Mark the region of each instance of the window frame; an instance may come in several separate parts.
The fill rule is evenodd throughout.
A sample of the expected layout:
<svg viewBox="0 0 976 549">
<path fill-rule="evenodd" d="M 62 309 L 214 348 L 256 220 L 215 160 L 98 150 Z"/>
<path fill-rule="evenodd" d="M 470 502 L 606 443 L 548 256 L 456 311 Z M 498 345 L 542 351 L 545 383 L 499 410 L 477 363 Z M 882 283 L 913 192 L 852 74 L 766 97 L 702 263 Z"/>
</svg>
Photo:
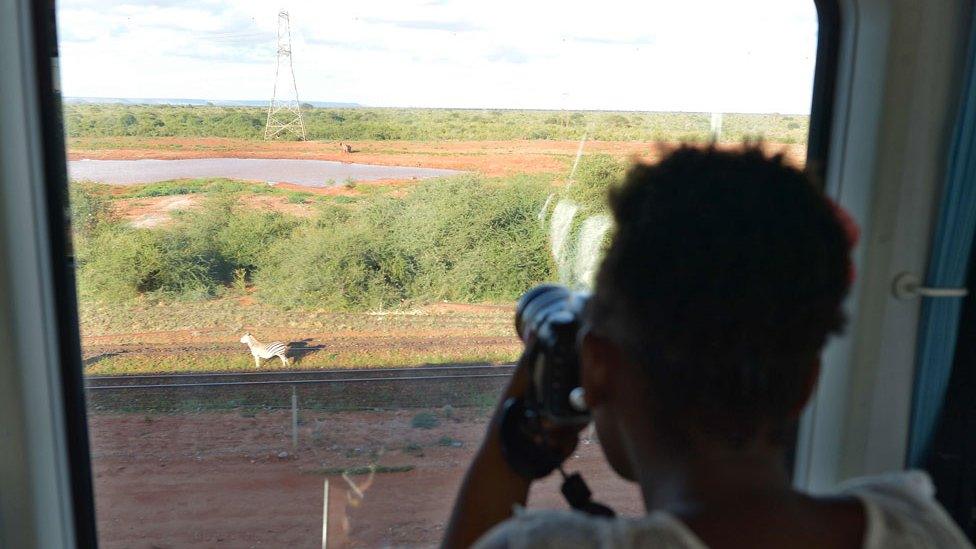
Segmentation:
<svg viewBox="0 0 976 549">
<path fill-rule="evenodd" d="M 61 388 L 68 459 L 75 538 L 79 546 L 97 547 L 97 536 L 86 400 L 84 391 L 83 368 L 76 288 L 74 253 L 72 245 L 66 148 L 60 91 L 59 52 L 56 19 L 56 4 L 54 0 L 34 1 L 32 15 L 36 79 L 42 105 L 40 116 L 47 208 L 47 218 L 57 330 Z"/>
<path fill-rule="evenodd" d="M 831 340 L 823 354 L 820 380 L 800 424 L 793 485 L 815 493 L 828 491 L 847 478 L 904 469 L 914 377 L 919 303 L 896 300 L 891 291 L 893 280 L 901 272 L 925 273 L 953 120 L 956 113 L 972 5 L 967 0 L 952 0 L 935 5 L 920 1 L 894 3 L 883 0 L 839 0 L 840 26 L 834 104 L 829 140 L 830 157 L 824 167 L 825 191 L 860 223 L 861 240 L 852 254 L 858 275 L 846 304 L 849 320 L 845 335 Z"/>
<path fill-rule="evenodd" d="M 69 500 L 72 515 L 69 520 L 75 546 L 97 547 L 96 522 L 87 415 L 84 390 L 73 255 L 71 245 L 67 198 L 68 182 L 58 74 L 58 49 L 54 1 L 13 0 L 14 5 L 29 13 L 30 28 L 22 30 L 32 38 L 24 54 L 31 56 L 33 83 L 36 89 L 37 107 L 33 122 L 40 138 L 39 151 L 44 168 L 43 181 L 35 181 L 43 190 L 46 219 L 42 219 L 48 238 L 45 252 L 49 258 L 50 284 L 46 289 L 53 300 L 52 320 L 57 338 L 52 353 L 57 357 L 58 367 L 53 379 L 59 380 L 55 398 L 59 398 L 62 432 L 56 434 L 62 439 L 70 486 L 61 496 Z M 841 10 L 838 0 L 814 0 L 819 23 L 815 73 L 808 140 L 807 165 L 822 177 L 827 166 L 830 152 L 841 35 Z"/>
</svg>

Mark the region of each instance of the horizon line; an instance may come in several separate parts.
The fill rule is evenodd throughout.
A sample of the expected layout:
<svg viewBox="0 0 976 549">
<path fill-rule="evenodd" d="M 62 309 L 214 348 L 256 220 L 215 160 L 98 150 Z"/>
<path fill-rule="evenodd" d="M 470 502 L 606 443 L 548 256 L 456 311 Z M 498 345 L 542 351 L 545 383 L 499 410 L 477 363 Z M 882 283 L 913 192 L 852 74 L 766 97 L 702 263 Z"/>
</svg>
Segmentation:
<svg viewBox="0 0 976 549">
<path fill-rule="evenodd" d="M 810 113 L 770 111 L 725 111 L 642 109 L 558 108 L 536 108 L 471 106 L 467 107 L 448 106 L 440 107 L 416 106 L 383 106 L 369 105 L 348 101 L 310 100 L 300 100 L 300 104 L 309 104 L 316 108 L 402 109 L 425 110 L 454 110 L 489 111 L 493 110 L 510 111 L 569 112 L 609 112 L 669 113 L 691 114 L 760 115 L 809 116 Z M 130 104 L 143 105 L 160 104 L 167 105 L 206 106 L 208 102 L 216 106 L 222 106 L 217 103 L 241 104 L 238 106 L 250 106 L 254 107 L 266 105 L 271 101 L 266 99 L 222 99 L 129 97 L 99 96 L 73 96 L 63 95 L 63 102 L 84 102 L 88 100 L 105 104 Z M 201 103 L 201 105 L 192 105 L 188 102 Z M 316 103 L 325 106 L 316 106 Z"/>
</svg>

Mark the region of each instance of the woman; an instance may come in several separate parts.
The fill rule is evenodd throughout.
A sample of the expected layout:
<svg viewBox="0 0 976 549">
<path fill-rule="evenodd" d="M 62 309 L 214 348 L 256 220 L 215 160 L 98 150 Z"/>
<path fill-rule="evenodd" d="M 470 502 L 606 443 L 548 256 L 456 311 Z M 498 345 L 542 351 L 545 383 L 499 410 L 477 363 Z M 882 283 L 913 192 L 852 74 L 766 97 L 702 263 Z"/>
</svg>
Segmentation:
<svg viewBox="0 0 976 549">
<path fill-rule="evenodd" d="M 682 147 L 655 165 L 637 165 L 609 196 L 617 227 L 597 278 L 580 347 L 583 389 L 605 456 L 618 475 L 639 485 L 648 514 L 634 519 L 592 517 L 576 512 L 520 512 L 512 519 L 513 508 L 525 504 L 530 483 L 507 464 L 500 449 L 497 413 L 464 481 L 443 543 L 447 547 L 466 547 L 478 540 L 478 547 L 666 547 L 670 548 L 793 547 L 971 547 L 967 540 L 933 498 L 931 484 L 924 473 L 905 473 L 855 482 L 831 497 L 815 497 L 793 490 L 785 463 L 788 437 L 816 382 L 820 368 L 819 355 L 828 337 L 844 327 L 842 303 L 853 277 L 850 255 L 857 230 L 804 173 L 752 147 L 739 152 Z M 522 395 L 528 383 L 522 364 L 504 397 Z M 562 454 L 569 455 L 576 442 L 573 432 Z"/>
</svg>

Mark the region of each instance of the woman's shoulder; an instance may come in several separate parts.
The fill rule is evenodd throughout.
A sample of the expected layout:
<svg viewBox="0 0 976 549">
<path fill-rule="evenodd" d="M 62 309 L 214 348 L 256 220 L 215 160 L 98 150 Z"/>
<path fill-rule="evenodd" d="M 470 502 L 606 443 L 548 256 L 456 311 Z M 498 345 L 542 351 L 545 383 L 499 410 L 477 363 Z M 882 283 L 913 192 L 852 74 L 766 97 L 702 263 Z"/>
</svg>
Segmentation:
<svg viewBox="0 0 976 549">
<path fill-rule="evenodd" d="M 926 547 L 969 548 L 974 547 L 935 498 L 935 488 L 928 474 L 922 471 L 906 471 L 850 480 L 841 485 L 839 494 L 854 496 L 863 501 L 867 515 L 867 530 L 863 547 L 870 549 L 881 547 Z"/>
<path fill-rule="evenodd" d="M 497 526 L 483 537 L 475 546 L 480 549 L 510 549 L 562 547 L 583 549 L 602 548 L 705 549 L 704 545 L 681 521 L 664 512 L 657 512 L 641 518 L 603 518 L 570 511 L 530 511 L 518 510 L 514 517 Z M 934 486 L 926 473 L 919 471 L 904 472 L 854 479 L 844 483 L 838 490 L 839 495 L 855 497 L 863 503 L 867 517 L 867 529 L 862 546 L 866 549 L 890 548 L 970 548 L 974 547 L 936 500 Z"/>
<path fill-rule="evenodd" d="M 520 510 L 510 519 L 500 524 L 486 534 L 474 547 L 480 549 L 567 548 L 580 549 L 601 548 L 704 549 L 684 525 L 666 513 L 655 513 L 639 518 L 612 518 L 598 517 L 574 511 L 557 511 L 551 510 L 529 511 Z"/>
</svg>

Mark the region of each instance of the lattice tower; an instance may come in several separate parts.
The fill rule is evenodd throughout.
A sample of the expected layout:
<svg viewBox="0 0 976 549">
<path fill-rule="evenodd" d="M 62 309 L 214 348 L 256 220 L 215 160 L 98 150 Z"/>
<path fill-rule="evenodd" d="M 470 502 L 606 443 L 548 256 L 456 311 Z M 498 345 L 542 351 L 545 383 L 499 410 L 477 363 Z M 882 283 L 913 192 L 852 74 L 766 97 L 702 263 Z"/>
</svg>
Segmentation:
<svg viewBox="0 0 976 549">
<path fill-rule="evenodd" d="M 268 108 L 265 136 L 265 140 L 278 138 L 286 133 L 291 133 L 297 136 L 302 140 L 306 140 L 306 132 L 299 99 L 292 60 L 291 40 L 289 14 L 284 10 L 278 13 L 277 42 L 277 55 L 274 85 L 272 98 Z"/>
</svg>

